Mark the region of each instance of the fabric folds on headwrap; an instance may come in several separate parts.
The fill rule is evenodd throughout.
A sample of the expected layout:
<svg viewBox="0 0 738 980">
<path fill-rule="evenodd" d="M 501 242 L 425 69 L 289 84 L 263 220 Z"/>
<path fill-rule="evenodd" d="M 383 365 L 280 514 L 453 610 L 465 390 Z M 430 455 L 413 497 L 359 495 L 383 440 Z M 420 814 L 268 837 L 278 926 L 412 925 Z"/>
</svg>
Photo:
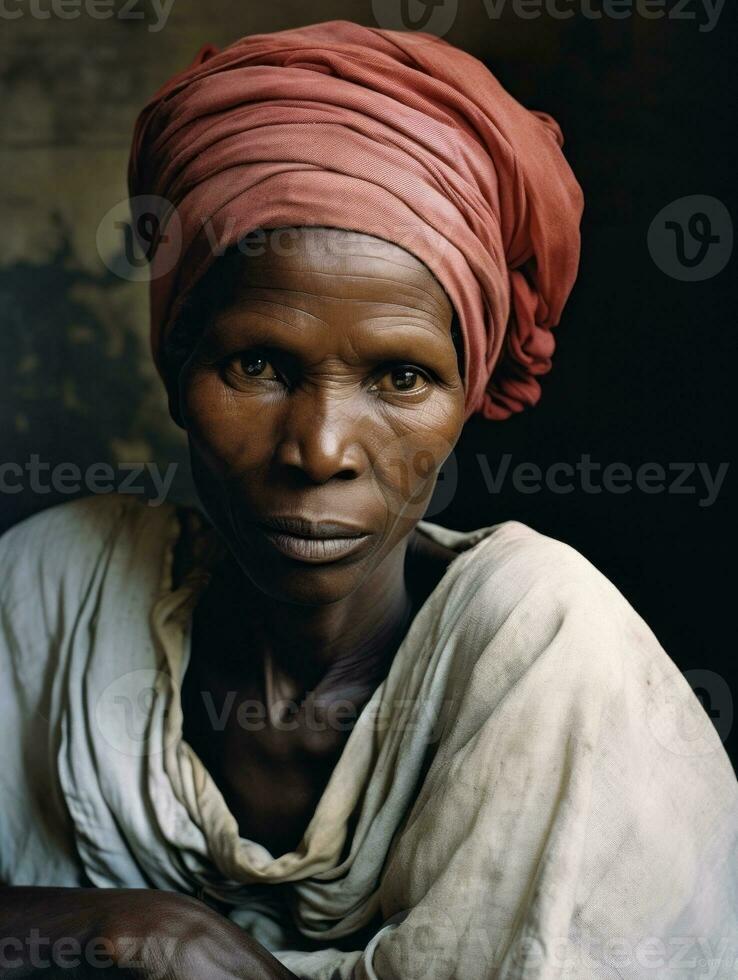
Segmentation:
<svg viewBox="0 0 738 980">
<path fill-rule="evenodd" d="M 526 109 L 509 94 L 478 59 L 431 34 L 368 28 L 342 19 L 290 30 L 247 36 L 221 50 L 206 44 L 189 67 L 172 78 L 157 91 L 136 120 L 129 164 L 129 187 L 135 229 L 151 208 L 150 196 L 164 198 L 169 207 L 149 250 L 152 353 L 160 369 L 162 344 L 186 297 L 219 254 L 254 229 L 316 225 L 358 231 L 394 242 L 424 262 L 444 287 L 459 316 L 465 347 L 466 419 L 476 412 L 500 420 L 539 401 L 538 377 L 550 370 L 554 341 L 552 333 L 575 280 L 579 257 L 583 194 L 561 150 L 563 134 L 550 114 Z"/>
</svg>

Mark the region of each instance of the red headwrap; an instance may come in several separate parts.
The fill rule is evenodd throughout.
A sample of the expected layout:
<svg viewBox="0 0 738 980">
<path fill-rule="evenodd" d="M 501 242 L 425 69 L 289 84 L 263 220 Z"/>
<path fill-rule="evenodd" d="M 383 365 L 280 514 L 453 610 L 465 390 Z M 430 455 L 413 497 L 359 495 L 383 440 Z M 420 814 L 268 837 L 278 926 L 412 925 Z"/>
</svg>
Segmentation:
<svg viewBox="0 0 738 980">
<path fill-rule="evenodd" d="M 466 419 L 475 412 L 498 420 L 539 401 L 538 376 L 549 371 L 554 344 L 551 328 L 556 325 L 577 274 L 582 192 L 561 151 L 563 140 L 559 125 L 546 113 L 527 110 L 507 93 L 479 60 L 431 34 L 369 28 L 339 19 L 296 29 L 244 37 L 222 50 L 207 44 L 189 67 L 160 87 L 136 120 L 129 166 L 129 185 L 135 226 L 150 204 L 135 199 L 156 194 L 170 203 L 175 222 L 163 225 L 151 254 L 151 346 L 158 365 L 162 342 L 187 294 L 221 252 L 253 229 L 315 225 L 354 230 L 389 240 L 413 253 L 428 266 L 445 289 L 458 314 L 465 344 Z"/>
</svg>

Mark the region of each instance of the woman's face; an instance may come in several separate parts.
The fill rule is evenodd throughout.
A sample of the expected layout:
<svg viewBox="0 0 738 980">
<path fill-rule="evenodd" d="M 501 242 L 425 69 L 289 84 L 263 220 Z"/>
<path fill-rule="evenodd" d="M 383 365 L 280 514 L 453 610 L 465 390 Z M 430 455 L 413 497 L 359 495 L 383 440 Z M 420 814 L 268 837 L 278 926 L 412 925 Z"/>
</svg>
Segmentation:
<svg viewBox="0 0 738 980">
<path fill-rule="evenodd" d="M 302 227 L 281 232 L 267 231 L 238 259 L 234 279 L 181 372 L 175 414 L 188 433 L 194 476 L 203 507 L 227 541 L 244 572 L 258 589 L 278 599 L 304 604 L 331 603 L 351 593 L 374 573 L 423 516 L 441 466 L 458 439 L 464 422 L 464 389 L 450 332 L 453 310 L 440 284 L 420 261 L 400 247 L 361 233 Z M 262 526 L 275 518 L 302 518 L 325 529 L 330 521 L 346 526 L 334 532 L 361 536 L 337 541 L 294 540 Z"/>
</svg>

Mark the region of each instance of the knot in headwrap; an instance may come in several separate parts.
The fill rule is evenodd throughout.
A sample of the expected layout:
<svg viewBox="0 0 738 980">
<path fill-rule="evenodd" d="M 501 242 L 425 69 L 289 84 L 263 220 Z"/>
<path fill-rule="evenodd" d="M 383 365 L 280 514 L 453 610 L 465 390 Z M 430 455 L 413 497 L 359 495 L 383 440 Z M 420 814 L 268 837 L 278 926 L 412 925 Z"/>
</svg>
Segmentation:
<svg viewBox="0 0 738 980">
<path fill-rule="evenodd" d="M 168 234 L 166 219 L 151 250 L 151 348 L 160 371 L 162 344 L 186 297 L 220 253 L 255 229 L 314 225 L 355 230 L 394 242 L 424 262 L 444 288 L 458 315 L 464 340 L 466 412 L 500 420 L 540 399 L 538 376 L 550 370 L 554 341 L 552 335 L 575 279 L 580 247 L 581 190 L 561 151 L 563 140 L 559 125 L 546 113 L 527 110 L 505 91 L 481 61 L 431 34 L 375 29 L 339 19 L 296 29 L 244 37 L 222 50 L 206 44 L 189 67 L 166 82 L 142 110 L 136 122 L 129 165 L 129 184 L 135 228 L 150 195 L 165 199 L 171 208 Z"/>
</svg>

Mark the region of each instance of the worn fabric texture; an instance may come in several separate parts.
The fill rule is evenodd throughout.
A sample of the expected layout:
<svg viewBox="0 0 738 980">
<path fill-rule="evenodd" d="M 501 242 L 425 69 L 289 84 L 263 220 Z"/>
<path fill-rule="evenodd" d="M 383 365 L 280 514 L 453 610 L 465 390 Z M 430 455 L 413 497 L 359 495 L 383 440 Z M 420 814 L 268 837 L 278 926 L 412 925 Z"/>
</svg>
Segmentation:
<svg viewBox="0 0 738 980">
<path fill-rule="evenodd" d="M 198 513 L 112 495 L 66 503 L 29 519 L 0 538 L 1 598 L 0 777 L 0 880 L 7 884 L 148 887 L 184 891 L 214 903 L 273 951 L 299 977 L 327 980 L 526 980 L 735 979 L 738 950 L 738 787 L 722 743 L 686 680 L 623 596 L 578 552 L 514 520 L 464 533 L 421 521 L 420 531 L 459 552 L 415 618 L 386 676 L 360 715 L 298 849 L 280 856 L 241 836 L 219 790 L 183 737 L 179 685 L 187 666 L 190 614 L 222 547 Z M 183 532 L 194 536 L 193 560 L 181 582 L 172 582 L 173 547 Z"/>
<path fill-rule="evenodd" d="M 151 260 L 151 343 L 160 370 L 162 343 L 194 285 L 222 252 L 252 230 L 317 225 L 368 233 L 403 247 L 426 264 L 445 289 L 459 317 L 465 348 L 466 418 L 477 411 L 489 419 L 503 419 L 540 399 L 539 376 L 551 369 L 553 334 L 577 274 L 583 194 L 562 151 L 563 131 L 549 113 L 527 109 L 511 96 L 481 61 L 432 34 L 368 28 L 342 19 L 278 32 L 246 36 L 221 50 L 205 44 L 189 66 L 162 85 L 138 115 L 133 133 L 128 175 L 134 225 Z"/>
</svg>

